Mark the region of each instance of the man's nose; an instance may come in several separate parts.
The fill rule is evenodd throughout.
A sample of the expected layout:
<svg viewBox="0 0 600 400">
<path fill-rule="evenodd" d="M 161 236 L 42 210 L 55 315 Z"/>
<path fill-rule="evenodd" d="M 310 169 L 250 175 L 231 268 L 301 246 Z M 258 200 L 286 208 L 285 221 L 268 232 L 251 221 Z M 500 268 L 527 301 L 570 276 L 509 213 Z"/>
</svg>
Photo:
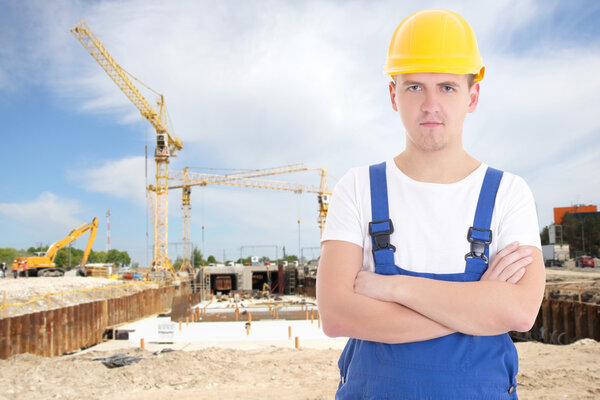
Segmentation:
<svg viewBox="0 0 600 400">
<path fill-rule="evenodd" d="M 431 91 L 426 91 L 424 94 L 423 101 L 421 107 L 421 111 L 431 113 L 435 112 L 440 110 L 440 107 L 439 100 L 435 92 Z"/>
</svg>

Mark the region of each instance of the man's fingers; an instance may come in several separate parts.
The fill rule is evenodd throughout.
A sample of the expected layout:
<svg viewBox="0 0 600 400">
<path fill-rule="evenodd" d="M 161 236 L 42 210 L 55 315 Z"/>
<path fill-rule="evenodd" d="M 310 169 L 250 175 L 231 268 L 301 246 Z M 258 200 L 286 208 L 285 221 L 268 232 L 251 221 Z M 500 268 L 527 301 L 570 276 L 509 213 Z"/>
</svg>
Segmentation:
<svg viewBox="0 0 600 400">
<path fill-rule="evenodd" d="M 518 283 L 525 273 L 525 267 L 521 268 L 510 277 L 506 282 L 514 284 Z"/>
<path fill-rule="evenodd" d="M 531 255 L 531 250 L 523 248 L 508 254 L 501 259 L 496 266 L 498 276 L 506 267 L 507 267 L 522 259 L 527 257 Z"/>
<path fill-rule="evenodd" d="M 496 280 L 506 282 L 521 268 L 527 265 L 531 262 L 530 251 L 529 249 L 519 248 L 519 242 L 513 242 L 497 253 L 489 267 L 482 277 L 482 280 Z"/>
<path fill-rule="evenodd" d="M 490 264 L 486 273 L 486 279 L 495 280 L 500 272 L 501 272 L 502 268 L 498 269 L 498 265 L 505 257 L 514 252 L 518 250 L 519 246 L 519 242 L 515 241 L 504 248 L 495 255 Z"/>
<path fill-rule="evenodd" d="M 506 282 L 519 270 L 530 264 L 532 261 L 532 257 L 527 257 L 520 259 L 504 268 L 498 277 L 498 280 Z"/>
<path fill-rule="evenodd" d="M 519 242 L 515 241 L 507 246 L 497 253 L 493 261 L 491 266 L 493 267 L 505 256 L 513 252 L 518 249 L 519 245 Z"/>
</svg>

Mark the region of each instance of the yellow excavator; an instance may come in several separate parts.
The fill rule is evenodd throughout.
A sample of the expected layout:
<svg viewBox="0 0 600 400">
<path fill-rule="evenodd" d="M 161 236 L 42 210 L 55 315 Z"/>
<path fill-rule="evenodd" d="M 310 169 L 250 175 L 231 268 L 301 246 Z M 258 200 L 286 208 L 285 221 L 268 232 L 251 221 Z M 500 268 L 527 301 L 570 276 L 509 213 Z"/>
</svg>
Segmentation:
<svg viewBox="0 0 600 400">
<path fill-rule="evenodd" d="M 48 249 L 45 254 L 41 253 L 33 256 L 18 257 L 16 261 L 22 268 L 24 274 L 30 276 L 39 276 L 43 277 L 52 276 L 64 276 L 64 270 L 56 267 L 54 260 L 57 254 L 58 250 L 66 246 L 88 231 L 90 231 L 88 242 L 81 261 L 81 266 L 85 265 L 86 263 L 96 236 L 98 220 L 95 216 L 91 223 L 84 224 L 70 232 L 66 237 L 52 244 Z"/>
</svg>

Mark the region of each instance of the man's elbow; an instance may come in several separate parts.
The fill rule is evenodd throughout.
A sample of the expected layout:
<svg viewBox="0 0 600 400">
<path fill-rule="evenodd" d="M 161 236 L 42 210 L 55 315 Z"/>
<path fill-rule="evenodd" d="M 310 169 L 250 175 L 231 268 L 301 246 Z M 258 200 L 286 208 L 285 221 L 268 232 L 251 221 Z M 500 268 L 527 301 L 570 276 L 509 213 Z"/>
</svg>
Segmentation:
<svg viewBox="0 0 600 400">
<path fill-rule="evenodd" d="M 326 336 L 331 337 L 338 337 L 345 336 L 345 326 L 340 316 L 340 312 L 336 312 L 336 310 L 332 310 L 325 307 L 321 304 L 319 304 L 319 314 L 321 321 L 322 329 Z"/>
<path fill-rule="evenodd" d="M 508 319 L 507 324 L 509 331 L 526 332 L 531 330 L 536 320 L 539 308 L 532 310 L 534 309 L 529 310 L 521 309 L 516 312 L 512 312 Z"/>
<path fill-rule="evenodd" d="M 343 326 L 337 321 L 333 320 L 330 318 L 322 318 L 322 329 L 326 336 L 331 337 L 339 337 L 343 336 L 342 331 L 343 333 Z"/>
<path fill-rule="evenodd" d="M 340 305 L 340 304 L 330 299 L 325 300 L 317 298 L 317 303 L 323 332 L 329 337 L 343 337 L 347 336 L 349 326 L 345 317 L 345 310 Z"/>
<path fill-rule="evenodd" d="M 532 329 L 537 317 L 537 311 L 535 314 L 531 313 L 522 313 L 519 317 L 514 319 L 513 324 L 512 330 L 519 332 L 527 332 Z"/>
</svg>

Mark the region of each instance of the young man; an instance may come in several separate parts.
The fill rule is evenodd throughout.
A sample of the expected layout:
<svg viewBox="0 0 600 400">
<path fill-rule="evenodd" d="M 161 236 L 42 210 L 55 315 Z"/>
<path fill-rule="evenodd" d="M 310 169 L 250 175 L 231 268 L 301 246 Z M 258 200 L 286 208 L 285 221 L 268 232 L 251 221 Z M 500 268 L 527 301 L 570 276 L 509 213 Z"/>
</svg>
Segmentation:
<svg viewBox="0 0 600 400">
<path fill-rule="evenodd" d="M 424 10 L 408 16 L 397 28 L 391 43 L 384 71 L 392 77 L 389 87 L 392 108 L 399 114 L 406 131 L 406 146 L 403 152 L 384 163 L 350 170 L 335 188 L 322 241 L 322 250 L 317 279 L 317 296 L 324 332 L 330 336 L 351 337 L 339 360 L 341 377 L 336 399 L 516 399 L 517 354 L 507 331 L 528 331 L 534 323 L 543 295 L 545 279 L 535 206 L 531 191 L 520 177 L 491 168 L 467 154 L 462 145 L 463 123 L 467 113 L 476 111 L 484 70 L 474 34 L 468 23 L 456 13 L 445 10 Z"/>
</svg>

